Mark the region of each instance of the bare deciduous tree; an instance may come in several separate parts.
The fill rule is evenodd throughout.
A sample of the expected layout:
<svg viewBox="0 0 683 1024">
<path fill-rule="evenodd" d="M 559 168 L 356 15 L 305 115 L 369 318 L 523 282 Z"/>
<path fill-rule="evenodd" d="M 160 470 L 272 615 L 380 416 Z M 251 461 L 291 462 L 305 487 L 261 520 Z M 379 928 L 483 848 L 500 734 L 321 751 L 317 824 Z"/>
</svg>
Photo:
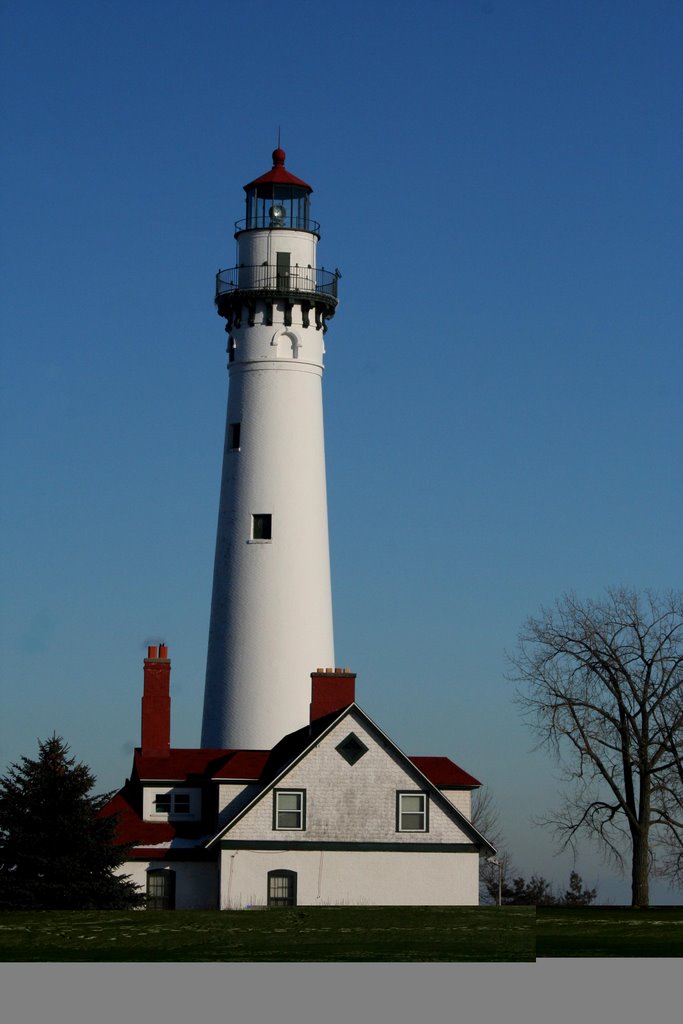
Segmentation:
<svg viewBox="0 0 683 1024">
<path fill-rule="evenodd" d="M 501 878 L 506 876 L 511 867 L 509 855 L 501 849 L 503 838 L 498 809 L 489 788 L 484 786 L 473 792 L 471 819 L 475 826 L 498 850 L 495 861 L 482 856 L 480 860 L 479 885 L 480 904 L 496 904 L 500 864 Z"/>
<path fill-rule="evenodd" d="M 621 867 L 630 862 L 632 905 L 648 906 L 650 877 L 656 852 L 660 856 L 659 869 L 674 882 L 683 875 L 683 777 L 681 761 L 683 742 L 683 594 L 673 592 L 661 597 L 649 591 L 643 596 L 627 588 L 610 589 L 604 601 L 580 601 L 572 594 L 566 595 L 537 618 L 529 618 L 519 636 L 511 677 L 518 685 L 517 698 L 537 735 L 556 754 L 569 788 L 561 808 L 542 822 L 554 828 L 563 848 L 573 845 L 580 832 L 589 833 Z"/>
</svg>

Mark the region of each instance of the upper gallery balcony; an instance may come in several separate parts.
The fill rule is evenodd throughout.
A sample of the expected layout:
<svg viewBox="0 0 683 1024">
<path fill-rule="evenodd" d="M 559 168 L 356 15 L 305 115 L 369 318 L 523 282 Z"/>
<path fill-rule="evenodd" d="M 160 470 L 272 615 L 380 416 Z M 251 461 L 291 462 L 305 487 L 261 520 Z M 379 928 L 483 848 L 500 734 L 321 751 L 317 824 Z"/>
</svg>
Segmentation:
<svg viewBox="0 0 683 1024">
<path fill-rule="evenodd" d="M 216 288 L 215 301 L 219 314 L 227 319 L 229 324 L 240 321 L 242 305 L 246 305 L 249 311 L 249 322 L 253 323 L 257 300 L 265 301 L 267 308 L 267 323 L 272 319 L 272 304 L 280 300 L 285 304 L 285 322 L 291 322 L 292 304 L 299 303 L 303 309 L 304 323 L 308 324 L 308 313 L 312 308 L 315 312 L 316 326 L 324 326 L 324 321 L 333 316 L 338 300 L 338 281 L 341 275 L 337 269 L 333 272 L 321 268 L 303 267 L 298 265 L 290 266 L 288 262 L 280 261 L 276 264 L 267 264 L 239 266 L 219 271 L 216 276 Z"/>
<path fill-rule="evenodd" d="M 238 292 L 255 293 L 262 293 L 269 298 L 283 297 L 290 298 L 299 295 L 325 301 L 336 305 L 338 300 L 337 292 L 338 288 L 339 271 L 330 272 L 322 268 L 316 269 L 296 265 L 292 267 L 264 263 L 253 266 L 239 266 L 219 271 L 216 276 L 216 301 L 218 305 L 223 296 L 233 295 Z"/>
</svg>

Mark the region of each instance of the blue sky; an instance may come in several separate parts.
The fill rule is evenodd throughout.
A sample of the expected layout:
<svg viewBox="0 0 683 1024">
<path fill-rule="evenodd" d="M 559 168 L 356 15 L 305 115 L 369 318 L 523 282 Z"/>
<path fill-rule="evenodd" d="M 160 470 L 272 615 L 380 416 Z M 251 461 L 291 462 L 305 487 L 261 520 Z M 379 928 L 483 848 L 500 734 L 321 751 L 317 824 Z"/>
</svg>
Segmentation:
<svg viewBox="0 0 683 1024">
<path fill-rule="evenodd" d="M 124 781 L 138 734 L 145 643 L 164 638 L 172 650 L 173 745 L 194 746 L 199 738 L 226 392 L 225 335 L 212 305 L 214 273 L 234 263 L 233 221 L 243 216 L 243 184 L 268 169 L 279 125 L 289 168 L 314 186 L 313 215 L 322 225 L 319 263 L 342 271 L 340 307 L 327 336 L 325 415 L 337 663 L 358 671 L 358 701 L 408 754 L 446 754 L 491 786 L 516 865 L 564 882 L 572 865 L 528 819 L 553 804 L 559 784 L 511 702 L 505 659 L 525 618 L 567 590 L 597 598 L 610 583 L 662 589 L 680 585 L 681 540 L 681 54 L 683 11 L 675 2 L 313 4 L 157 3 L 2 3 L 1 89 L 7 158 L 2 171 L 2 533 L 3 561 L 1 769 L 56 729 L 109 789 Z M 605 898 L 624 901 L 628 890 L 585 844 L 577 867 Z M 677 902 L 680 895 L 656 886 L 655 899 Z"/>
</svg>

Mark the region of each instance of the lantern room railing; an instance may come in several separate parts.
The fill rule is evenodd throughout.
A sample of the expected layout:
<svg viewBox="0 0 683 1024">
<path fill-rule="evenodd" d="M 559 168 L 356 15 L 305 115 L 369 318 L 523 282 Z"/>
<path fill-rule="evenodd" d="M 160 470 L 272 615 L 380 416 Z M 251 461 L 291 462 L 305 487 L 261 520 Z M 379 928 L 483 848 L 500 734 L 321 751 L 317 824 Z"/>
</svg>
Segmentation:
<svg viewBox="0 0 683 1024">
<path fill-rule="evenodd" d="M 218 271 L 216 278 L 216 300 L 233 292 L 266 292 L 290 294 L 295 293 L 317 297 L 325 297 L 337 302 L 337 286 L 340 275 L 339 271 L 330 272 L 322 268 L 318 269 L 296 266 L 287 269 L 270 264 L 251 266 L 240 266 Z"/>
<path fill-rule="evenodd" d="M 235 222 L 235 235 L 245 230 L 260 229 L 285 229 L 306 231 L 320 236 L 320 223 L 307 217 L 292 215 L 284 208 L 284 213 L 279 217 L 275 217 L 269 212 L 260 213 L 254 212 L 250 217 Z"/>
</svg>

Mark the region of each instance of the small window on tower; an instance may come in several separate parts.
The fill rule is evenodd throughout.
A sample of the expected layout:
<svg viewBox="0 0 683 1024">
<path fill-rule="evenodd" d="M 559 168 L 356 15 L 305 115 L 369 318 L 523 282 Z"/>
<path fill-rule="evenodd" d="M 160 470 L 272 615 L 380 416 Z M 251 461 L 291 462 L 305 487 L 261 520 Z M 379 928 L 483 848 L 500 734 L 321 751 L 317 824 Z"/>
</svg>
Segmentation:
<svg viewBox="0 0 683 1024">
<path fill-rule="evenodd" d="M 236 343 L 233 337 L 230 337 L 228 344 L 228 354 L 230 363 L 234 362 L 235 358 L 236 347 Z"/>
<path fill-rule="evenodd" d="M 240 434 L 241 422 L 231 423 L 230 422 L 228 430 L 228 446 L 229 450 L 236 450 L 240 448 Z"/>
<path fill-rule="evenodd" d="M 272 538 L 272 514 L 254 514 L 252 517 L 252 540 L 265 540 L 270 541 Z"/>
</svg>

